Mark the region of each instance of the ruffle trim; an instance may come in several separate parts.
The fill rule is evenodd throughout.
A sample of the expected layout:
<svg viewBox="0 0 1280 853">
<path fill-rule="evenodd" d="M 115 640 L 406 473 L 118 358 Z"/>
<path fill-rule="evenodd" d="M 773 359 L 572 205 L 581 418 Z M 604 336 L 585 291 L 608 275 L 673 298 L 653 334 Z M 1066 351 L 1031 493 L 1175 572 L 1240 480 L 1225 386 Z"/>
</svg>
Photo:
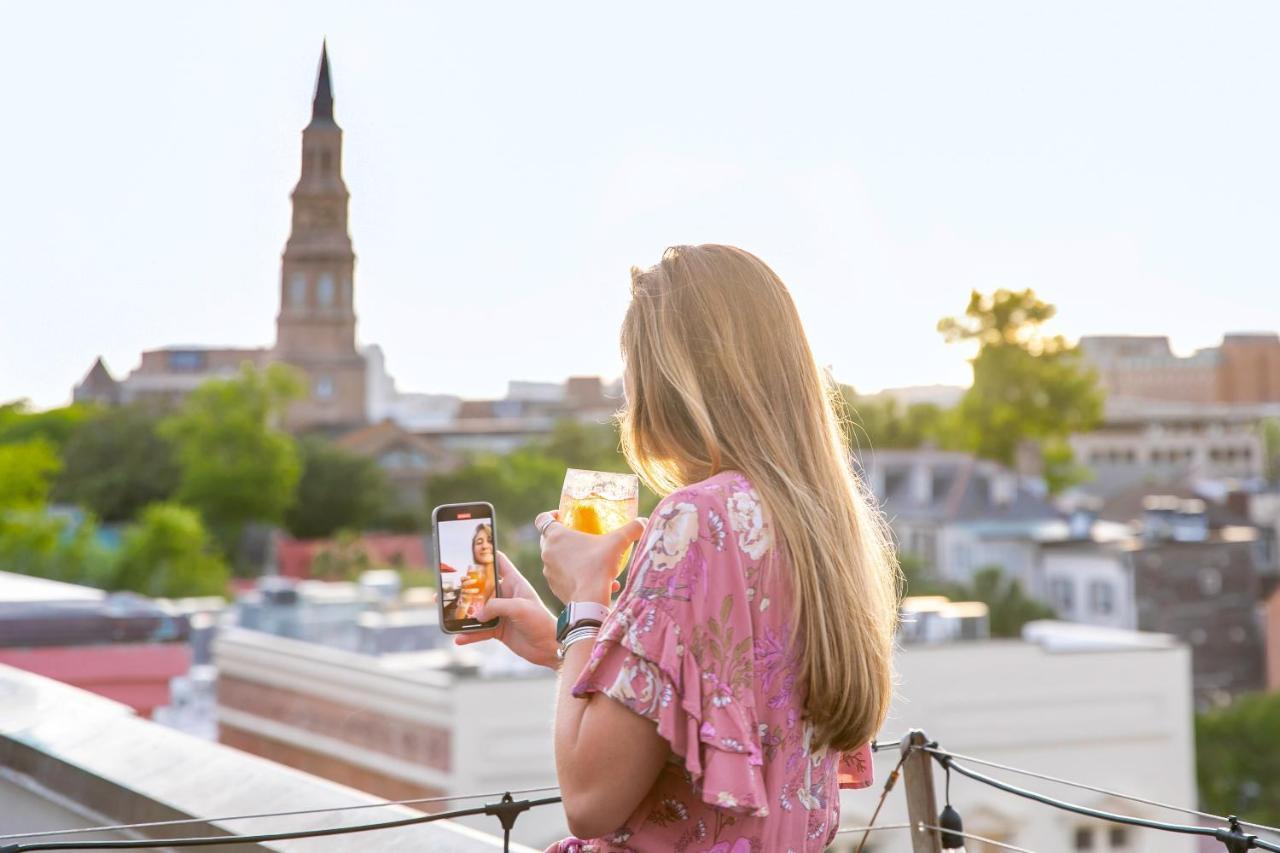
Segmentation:
<svg viewBox="0 0 1280 853">
<path fill-rule="evenodd" d="M 681 636 L 681 626 L 644 599 L 632 599 L 621 604 L 606 621 L 591 660 L 572 690 L 574 697 L 593 692 L 602 692 L 656 723 L 658 732 L 682 761 L 703 801 L 718 809 L 758 817 L 768 816 L 768 798 L 761 772 L 763 758 L 755 710 L 703 683 L 715 680 L 713 674 L 703 673 Z M 721 695 L 728 700 L 718 705 Z"/>
</svg>

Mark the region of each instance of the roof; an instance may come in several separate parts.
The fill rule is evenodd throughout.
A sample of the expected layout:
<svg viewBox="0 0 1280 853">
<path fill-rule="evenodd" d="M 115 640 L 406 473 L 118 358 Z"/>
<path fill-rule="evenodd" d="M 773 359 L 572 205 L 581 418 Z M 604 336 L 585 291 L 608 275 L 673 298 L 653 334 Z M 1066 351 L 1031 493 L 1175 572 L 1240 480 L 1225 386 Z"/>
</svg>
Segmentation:
<svg viewBox="0 0 1280 853">
<path fill-rule="evenodd" d="M 377 456 L 392 448 L 401 447 L 412 447 L 433 458 L 447 457 L 449 453 L 434 440 L 408 431 L 388 419 L 377 423 L 364 426 L 343 434 L 334 440 L 334 445 L 350 452 L 365 456 Z"/>
<path fill-rule="evenodd" d="M 884 472 L 885 494 L 881 495 L 883 509 L 892 517 L 927 519 L 943 522 L 1034 522 L 1058 520 L 1062 515 L 1030 487 L 1025 479 L 996 463 L 961 452 L 932 450 L 906 451 L 874 451 L 867 455 L 868 466 Z M 901 473 L 918 465 L 928 468 L 933 494 L 929 503 L 923 505 L 912 499 L 910 476 L 893 483 L 889 474 Z M 1008 501 L 997 501 L 992 481 L 998 477 L 1013 480 L 1011 496 Z"/>
<path fill-rule="evenodd" d="M 336 126 L 333 111 L 334 100 L 333 96 L 330 69 L 327 53 L 327 39 L 322 45 L 322 51 L 313 103 L 312 124 L 327 124 Z"/>
<path fill-rule="evenodd" d="M 1201 496 L 1185 481 L 1166 481 L 1162 482 L 1138 484 L 1119 491 L 1104 500 L 1099 512 L 1099 519 L 1121 523 L 1129 523 L 1141 520 L 1144 514 L 1144 502 L 1151 496 L 1166 496 L 1184 500 L 1203 500 Z M 1229 526 L 1251 526 L 1248 519 L 1233 512 L 1225 506 L 1209 501 L 1204 501 L 1210 529 L 1216 529 Z"/>
</svg>

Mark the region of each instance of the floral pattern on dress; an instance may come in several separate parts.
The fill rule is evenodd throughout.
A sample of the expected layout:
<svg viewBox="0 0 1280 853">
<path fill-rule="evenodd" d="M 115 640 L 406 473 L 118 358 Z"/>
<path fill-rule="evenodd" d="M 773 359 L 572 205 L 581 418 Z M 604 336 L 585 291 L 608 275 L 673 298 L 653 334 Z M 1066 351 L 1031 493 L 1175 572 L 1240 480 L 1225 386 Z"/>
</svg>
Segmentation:
<svg viewBox="0 0 1280 853">
<path fill-rule="evenodd" d="M 761 853 L 774 850 L 821 851 L 829 844 L 839 823 L 839 787 L 867 787 L 871 782 L 871 756 L 868 747 L 846 754 L 811 749 L 812 730 L 805 722 L 789 616 L 786 556 L 776 544 L 759 496 L 742 474 L 727 472 L 673 494 L 660 503 L 641 542 L 625 589 L 603 626 L 588 662 L 572 691 L 576 696 L 600 692 L 654 722 L 673 753 L 648 796 L 619 831 L 593 840 L 568 839 L 548 849 L 562 853 L 625 853 L 643 850 L 672 850 L 678 853 Z"/>
</svg>

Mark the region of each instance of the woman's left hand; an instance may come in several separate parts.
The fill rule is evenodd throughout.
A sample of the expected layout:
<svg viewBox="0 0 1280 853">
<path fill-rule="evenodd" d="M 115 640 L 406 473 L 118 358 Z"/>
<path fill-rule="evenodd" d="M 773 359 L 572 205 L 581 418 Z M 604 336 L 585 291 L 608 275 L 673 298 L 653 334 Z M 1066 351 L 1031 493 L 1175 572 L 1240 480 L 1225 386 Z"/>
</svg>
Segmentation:
<svg viewBox="0 0 1280 853">
<path fill-rule="evenodd" d="M 641 537 L 645 528 L 645 519 L 634 519 L 619 529 L 603 535 L 582 533 L 571 529 L 559 522 L 557 512 L 543 512 L 535 520 L 535 527 L 543 530 L 541 551 L 544 575 L 552 592 L 563 602 L 581 602 L 592 601 L 608 605 L 619 564 L 626 549 Z"/>
</svg>

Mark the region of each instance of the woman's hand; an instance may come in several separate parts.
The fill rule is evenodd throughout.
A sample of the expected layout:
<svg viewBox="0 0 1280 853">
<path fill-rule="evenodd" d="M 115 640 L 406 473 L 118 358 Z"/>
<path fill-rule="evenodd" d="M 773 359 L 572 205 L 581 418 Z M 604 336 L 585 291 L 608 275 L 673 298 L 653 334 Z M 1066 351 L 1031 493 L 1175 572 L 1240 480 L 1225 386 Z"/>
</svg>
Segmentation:
<svg viewBox="0 0 1280 853">
<path fill-rule="evenodd" d="M 459 646 L 496 638 L 521 657 L 532 663 L 553 668 L 558 666 L 555 618 L 542 603 L 536 592 L 502 552 L 497 553 L 497 564 L 504 597 L 489 599 L 474 617 L 482 621 L 500 618 L 499 626 L 493 630 L 460 634 L 455 637 L 455 643 Z"/>
<path fill-rule="evenodd" d="M 558 521 L 558 512 L 543 512 L 535 519 L 535 526 L 543 532 L 541 554 L 544 566 L 543 572 L 553 593 L 563 602 L 581 602 L 592 601 L 607 605 L 610 600 L 619 564 L 626 549 L 641 537 L 645 528 L 645 519 L 635 519 L 617 530 L 601 535 L 582 533 L 571 529 Z"/>
</svg>

